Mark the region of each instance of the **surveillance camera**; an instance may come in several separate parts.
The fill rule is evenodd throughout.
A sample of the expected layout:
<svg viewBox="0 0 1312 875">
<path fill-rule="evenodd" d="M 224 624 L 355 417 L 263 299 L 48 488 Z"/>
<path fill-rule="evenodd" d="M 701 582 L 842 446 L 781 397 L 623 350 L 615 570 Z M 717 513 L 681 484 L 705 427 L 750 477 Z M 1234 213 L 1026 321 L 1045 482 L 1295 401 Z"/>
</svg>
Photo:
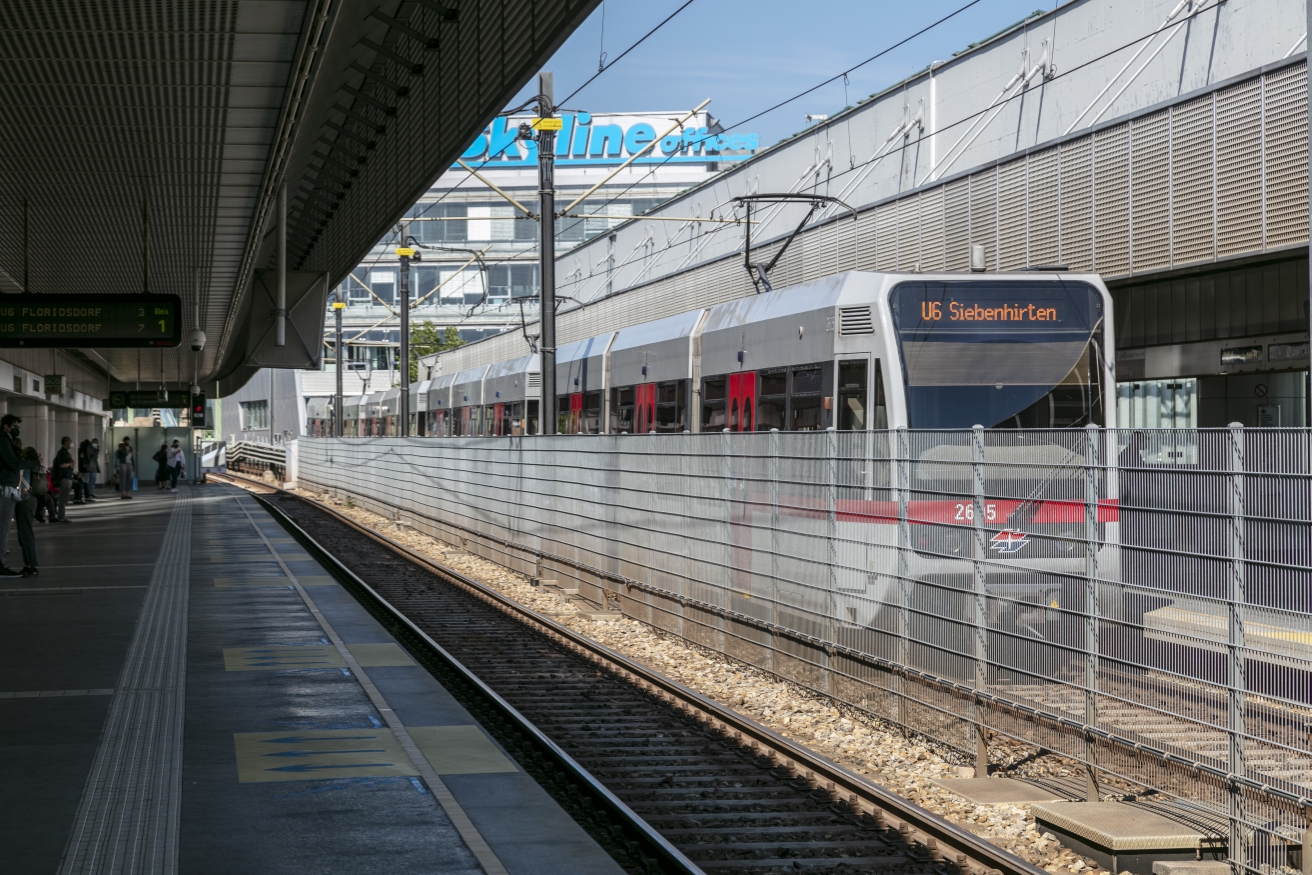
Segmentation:
<svg viewBox="0 0 1312 875">
<path fill-rule="evenodd" d="M 202 331 L 197 329 L 190 332 L 188 336 L 188 342 L 192 351 L 197 352 L 203 350 L 206 340 L 206 334 Z"/>
<path fill-rule="evenodd" d="M 197 384 L 192 384 L 190 387 L 190 394 L 195 395 L 201 394 L 201 387 Z"/>
</svg>

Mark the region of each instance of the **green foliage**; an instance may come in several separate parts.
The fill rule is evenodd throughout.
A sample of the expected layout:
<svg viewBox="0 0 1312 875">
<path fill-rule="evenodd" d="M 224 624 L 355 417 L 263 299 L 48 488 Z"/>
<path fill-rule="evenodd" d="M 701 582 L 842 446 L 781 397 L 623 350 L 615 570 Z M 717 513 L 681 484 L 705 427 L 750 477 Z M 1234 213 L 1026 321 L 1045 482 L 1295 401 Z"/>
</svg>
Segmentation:
<svg viewBox="0 0 1312 875">
<path fill-rule="evenodd" d="M 427 320 L 420 325 L 411 329 L 409 353 L 409 378 L 412 383 L 418 381 L 418 362 L 420 357 L 450 350 L 463 346 L 464 342 L 455 327 L 449 325 L 439 330 L 431 321 Z"/>
</svg>

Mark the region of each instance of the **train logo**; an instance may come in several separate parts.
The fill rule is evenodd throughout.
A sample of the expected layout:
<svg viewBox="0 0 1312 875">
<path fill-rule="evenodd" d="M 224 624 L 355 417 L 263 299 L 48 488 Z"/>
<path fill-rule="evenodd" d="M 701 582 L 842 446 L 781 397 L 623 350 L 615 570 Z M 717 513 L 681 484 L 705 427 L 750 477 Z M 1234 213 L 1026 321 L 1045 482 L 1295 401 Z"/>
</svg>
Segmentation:
<svg viewBox="0 0 1312 875">
<path fill-rule="evenodd" d="M 1005 554 L 1017 553 L 1029 543 L 1029 538 L 1025 533 L 1005 530 L 1000 532 L 991 538 L 992 550 Z"/>
</svg>

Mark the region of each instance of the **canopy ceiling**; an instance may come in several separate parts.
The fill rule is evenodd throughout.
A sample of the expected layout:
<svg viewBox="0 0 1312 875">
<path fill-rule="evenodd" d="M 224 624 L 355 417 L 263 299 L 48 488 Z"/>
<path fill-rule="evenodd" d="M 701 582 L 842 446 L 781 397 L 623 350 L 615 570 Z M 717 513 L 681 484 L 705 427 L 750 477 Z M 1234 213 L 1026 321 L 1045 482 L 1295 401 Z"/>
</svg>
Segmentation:
<svg viewBox="0 0 1312 875">
<path fill-rule="evenodd" d="M 278 187 L 288 190 L 288 268 L 340 281 L 540 67 L 600 0 L 113 0 L 15 0 L 0 4 L 0 98 L 6 123 L 0 127 L 0 293 L 82 291 L 176 293 L 185 301 L 188 329 L 199 325 L 209 338 L 202 354 L 170 349 L 162 365 L 169 382 L 189 382 L 195 366 L 203 383 L 222 376 L 225 393 L 249 376 L 248 337 L 264 334 L 273 314 L 251 288 L 257 271 L 274 268 Z M 160 381 L 160 353 L 122 350 L 80 350 L 80 354 L 119 382 Z"/>
</svg>

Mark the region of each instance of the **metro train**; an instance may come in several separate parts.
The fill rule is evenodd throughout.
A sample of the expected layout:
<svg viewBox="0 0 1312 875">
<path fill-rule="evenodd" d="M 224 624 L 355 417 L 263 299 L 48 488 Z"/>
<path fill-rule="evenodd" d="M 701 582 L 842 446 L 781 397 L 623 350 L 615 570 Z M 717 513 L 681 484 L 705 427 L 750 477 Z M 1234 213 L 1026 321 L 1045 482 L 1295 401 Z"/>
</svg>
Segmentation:
<svg viewBox="0 0 1312 875">
<path fill-rule="evenodd" d="M 791 431 L 884 429 L 904 426 L 917 429 L 1020 428 L 1114 427 L 1111 301 L 1097 275 L 1028 272 L 982 274 L 850 272 L 605 333 L 559 346 L 555 360 L 559 434 Z M 410 388 L 411 434 L 434 436 L 513 436 L 540 432 L 541 373 L 537 354 L 439 376 Z M 399 388 L 343 402 L 347 435 L 398 435 Z"/>
</svg>

